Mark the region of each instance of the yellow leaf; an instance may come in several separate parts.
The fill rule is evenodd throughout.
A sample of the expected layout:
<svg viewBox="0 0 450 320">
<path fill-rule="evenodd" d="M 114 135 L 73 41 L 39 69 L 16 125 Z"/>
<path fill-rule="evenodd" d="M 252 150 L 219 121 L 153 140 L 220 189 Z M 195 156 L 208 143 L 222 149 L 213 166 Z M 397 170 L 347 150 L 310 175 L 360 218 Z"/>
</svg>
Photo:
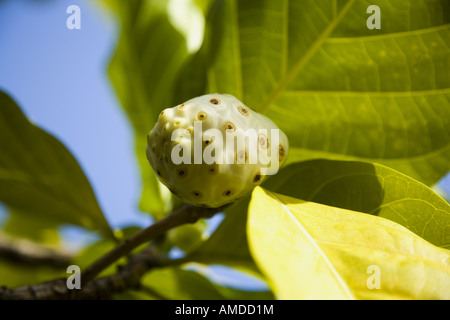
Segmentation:
<svg viewBox="0 0 450 320">
<path fill-rule="evenodd" d="M 268 278 L 275 293 L 282 299 L 450 299 L 450 251 L 434 246 L 395 222 L 376 216 L 301 200 L 273 193 L 259 187 L 254 190 L 250 204 L 247 228 L 251 253 L 258 265 Z"/>
</svg>

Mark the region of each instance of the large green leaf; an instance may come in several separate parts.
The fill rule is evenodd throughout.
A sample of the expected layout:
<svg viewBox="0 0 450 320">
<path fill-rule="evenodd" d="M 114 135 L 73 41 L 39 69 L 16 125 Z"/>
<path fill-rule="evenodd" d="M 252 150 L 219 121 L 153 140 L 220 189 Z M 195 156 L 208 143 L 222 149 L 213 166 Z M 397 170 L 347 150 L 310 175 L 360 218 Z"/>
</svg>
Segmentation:
<svg viewBox="0 0 450 320">
<path fill-rule="evenodd" d="M 63 144 L 51 135 L 30 123 L 15 102 L 6 94 L 0 91 L 0 201 L 24 213 L 32 214 L 34 219 L 40 217 L 60 223 L 68 223 L 82 226 L 87 228 L 99 230 L 108 236 L 112 236 L 111 230 L 98 204 L 93 191 L 88 181 L 76 160 Z"/>
<path fill-rule="evenodd" d="M 253 193 L 249 209 L 248 234 L 253 255 L 261 268 L 271 281 L 274 291 L 283 299 L 450 299 L 450 251 L 432 245 L 403 227 L 389 220 L 375 216 L 301 200 L 273 193 L 257 187 Z"/>
<path fill-rule="evenodd" d="M 109 67 L 109 74 L 120 101 L 128 116 L 134 128 L 136 139 L 136 151 L 143 178 L 143 192 L 140 207 L 143 211 L 152 213 L 156 218 L 160 218 L 171 208 L 167 206 L 169 193 L 165 193 L 163 188 L 147 161 L 145 151 L 147 142 L 146 137 L 157 121 L 157 117 L 161 110 L 175 105 L 174 85 L 175 77 L 183 62 L 188 55 L 185 40 L 180 34 L 170 23 L 166 12 L 168 1 L 164 0 L 154 0 L 150 1 L 138 0 L 123 1 L 115 0 L 108 0 L 107 2 L 113 7 L 120 20 L 121 30 L 119 42 Z"/>
<path fill-rule="evenodd" d="M 184 98 L 214 91 L 230 93 L 244 101 L 248 106 L 269 116 L 289 136 L 291 147 L 290 162 L 316 158 L 349 159 L 383 163 L 432 186 L 449 171 L 450 163 L 450 35 L 450 4 L 447 0 L 435 1 L 404 1 L 395 4 L 387 0 L 365 1 L 308 0 L 264 1 L 218 1 L 213 6 L 207 21 L 204 45 L 196 57 L 192 58 L 181 77 L 179 87 Z M 369 30 L 366 26 L 368 5 L 378 5 L 381 9 L 382 26 L 380 30 Z"/>
<path fill-rule="evenodd" d="M 344 0 L 225 1 L 215 0 L 208 13 L 203 46 L 196 55 L 189 56 L 186 50 L 186 41 L 170 24 L 166 12 L 167 0 L 110 1 L 118 14 L 121 24 L 121 37 L 110 67 L 110 75 L 120 99 L 135 129 L 137 153 L 143 176 L 144 189 L 140 208 L 160 217 L 169 209 L 158 182 L 145 158 L 145 136 L 154 124 L 160 110 L 204 93 L 216 91 L 233 94 L 250 106 L 272 118 L 288 135 L 291 143 L 289 162 L 320 158 L 378 162 L 394 168 L 431 186 L 449 171 L 450 163 L 450 83 L 449 70 L 450 16 L 446 14 L 450 9 L 449 1 L 406 1 L 395 5 L 387 0 L 366 1 Z M 366 26 L 368 5 L 378 5 L 381 9 L 382 28 L 370 31 Z"/>
<path fill-rule="evenodd" d="M 237 202 L 225 210 L 226 216 L 218 228 L 204 244 L 185 258 L 187 261 L 196 261 L 211 264 L 223 264 L 258 276 L 256 266 L 251 258 L 247 242 L 246 228 L 247 214 L 247 209 L 250 197 L 248 196 Z"/>
<path fill-rule="evenodd" d="M 262 186 L 271 191 L 314 202 L 375 215 L 395 221 L 435 245 L 445 248 L 450 248 L 450 207 L 448 203 L 423 184 L 403 174 L 382 165 L 361 162 L 326 160 L 311 160 L 290 165 L 280 170 L 278 174 L 265 181 Z M 247 219 L 247 212 L 249 196 L 230 207 L 226 211 L 227 216 L 207 242 L 190 256 L 192 260 L 208 263 L 220 263 L 236 267 L 247 268 L 253 266 L 249 251 L 245 226 Z"/>
<path fill-rule="evenodd" d="M 450 205 L 443 199 L 427 186 L 403 174 L 381 164 L 349 161 L 315 160 L 308 161 L 291 165 L 282 170 L 263 186 L 275 192 L 305 200 L 380 216 L 391 220 L 402 225 L 426 240 L 437 246 L 450 249 Z"/>
</svg>

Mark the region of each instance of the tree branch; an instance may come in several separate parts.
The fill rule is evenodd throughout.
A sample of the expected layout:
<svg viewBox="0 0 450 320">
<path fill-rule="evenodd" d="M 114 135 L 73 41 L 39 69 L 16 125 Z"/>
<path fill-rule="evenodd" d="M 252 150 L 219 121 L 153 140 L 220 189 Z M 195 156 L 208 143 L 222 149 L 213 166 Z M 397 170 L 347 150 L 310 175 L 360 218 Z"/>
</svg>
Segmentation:
<svg viewBox="0 0 450 320">
<path fill-rule="evenodd" d="M 128 265 L 121 267 L 117 273 L 108 277 L 97 278 L 88 283 L 79 290 L 75 289 L 69 290 L 66 284 L 66 279 L 57 279 L 31 286 L 24 286 L 13 289 L 0 288 L 0 300 L 82 300 L 90 300 L 107 299 L 113 294 L 133 288 L 138 288 L 140 283 L 140 279 L 145 272 L 158 265 L 158 257 L 153 246 L 150 247 L 137 255 L 131 257 Z"/>
<path fill-rule="evenodd" d="M 100 272 L 123 256 L 127 255 L 135 248 L 142 244 L 152 240 L 171 229 L 184 224 L 196 222 L 199 218 L 209 218 L 219 212 L 223 211 L 224 207 L 216 208 L 203 208 L 186 205 L 183 207 L 135 234 L 121 243 L 109 252 L 100 258 L 81 273 L 81 290 L 68 290 L 65 279 L 58 279 L 43 283 L 31 286 L 24 286 L 13 289 L 0 288 L 0 299 L 26 299 L 37 300 L 60 299 L 99 299 L 107 297 L 112 293 L 121 291 L 138 286 L 142 275 L 150 268 L 159 265 L 159 259 L 153 250 L 148 249 L 139 254 L 132 256 L 129 264 L 121 269 L 117 274 L 109 277 L 100 278 L 93 280 Z"/>
<path fill-rule="evenodd" d="M 146 242 L 148 242 L 171 229 L 184 224 L 190 223 L 194 223 L 201 218 L 209 218 L 223 209 L 224 208 L 205 208 L 195 207 L 191 205 L 185 205 L 183 207 L 135 234 L 121 243 L 105 255 L 96 261 L 83 272 L 81 277 L 82 285 L 87 283 L 94 278 L 104 269 L 122 257 L 130 253 L 133 249 Z"/>
</svg>

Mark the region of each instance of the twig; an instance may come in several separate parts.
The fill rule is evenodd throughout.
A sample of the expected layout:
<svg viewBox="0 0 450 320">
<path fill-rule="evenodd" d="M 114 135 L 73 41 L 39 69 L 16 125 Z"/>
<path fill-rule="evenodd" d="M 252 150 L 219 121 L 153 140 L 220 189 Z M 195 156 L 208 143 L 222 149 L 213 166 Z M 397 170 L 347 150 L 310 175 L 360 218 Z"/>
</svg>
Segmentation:
<svg viewBox="0 0 450 320">
<path fill-rule="evenodd" d="M 130 253 L 133 249 L 146 242 L 148 242 L 171 229 L 184 224 L 197 222 L 196 221 L 201 218 L 209 218 L 223 209 L 224 208 L 205 208 L 195 207 L 191 205 L 185 205 L 183 207 L 135 234 L 121 243 L 86 269 L 81 276 L 81 281 L 82 285 L 87 283 L 94 278 L 104 269 L 122 257 Z"/>
<path fill-rule="evenodd" d="M 0 288 L 0 299 L 30 299 L 34 300 L 57 299 L 98 299 L 103 298 L 114 292 L 121 291 L 138 285 L 141 277 L 150 267 L 158 266 L 158 258 L 148 250 L 131 257 L 130 263 L 124 267 L 116 274 L 109 277 L 94 279 L 100 272 L 123 256 L 127 255 L 135 248 L 142 244 L 150 241 L 169 230 L 178 226 L 189 223 L 193 223 L 202 218 L 209 218 L 219 212 L 223 211 L 224 207 L 216 208 L 201 208 L 188 205 L 185 206 L 137 233 L 121 243 L 109 252 L 100 258 L 81 273 L 81 290 L 68 290 L 65 279 L 58 279 L 44 283 L 31 286 L 25 286 L 12 289 Z"/>
<path fill-rule="evenodd" d="M 139 254 L 131 257 L 129 264 L 119 269 L 118 273 L 111 276 L 99 278 L 91 281 L 79 290 L 75 289 L 69 290 L 66 284 L 66 279 L 57 279 L 36 285 L 28 286 L 24 286 L 12 289 L 0 288 L 0 300 L 82 300 L 92 300 L 105 299 L 110 298 L 112 294 L 139 287 L 140 279 L 145 272 L 158 265 L 158 257 L 153 247 L 150 247 Z"/>
</svg>

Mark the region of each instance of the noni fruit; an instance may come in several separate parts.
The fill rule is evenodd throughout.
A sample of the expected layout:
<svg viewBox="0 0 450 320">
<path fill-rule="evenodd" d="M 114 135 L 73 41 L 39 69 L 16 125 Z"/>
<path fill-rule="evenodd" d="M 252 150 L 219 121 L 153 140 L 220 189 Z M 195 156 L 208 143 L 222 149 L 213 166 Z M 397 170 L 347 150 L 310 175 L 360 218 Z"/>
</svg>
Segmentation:
<svg viewBox="0 0 450 320">
<path fill-rule="evenodd" d="M 163 110 L 160 114 L 158 121 L 148 135 L 146 153 L 149 162 L 161 182 L 174 194 L 187 203 L 204 207 L 218 207 L 234 201 L 244 196 L 263 181 L 265 176 L 275 174 L 286 159 L 289 147 L 286 135 L 268 118 L 250 109 L 233 96 L 225 94 L 208 94 L 190 100 L 177 106 Z"/>
</svg>

